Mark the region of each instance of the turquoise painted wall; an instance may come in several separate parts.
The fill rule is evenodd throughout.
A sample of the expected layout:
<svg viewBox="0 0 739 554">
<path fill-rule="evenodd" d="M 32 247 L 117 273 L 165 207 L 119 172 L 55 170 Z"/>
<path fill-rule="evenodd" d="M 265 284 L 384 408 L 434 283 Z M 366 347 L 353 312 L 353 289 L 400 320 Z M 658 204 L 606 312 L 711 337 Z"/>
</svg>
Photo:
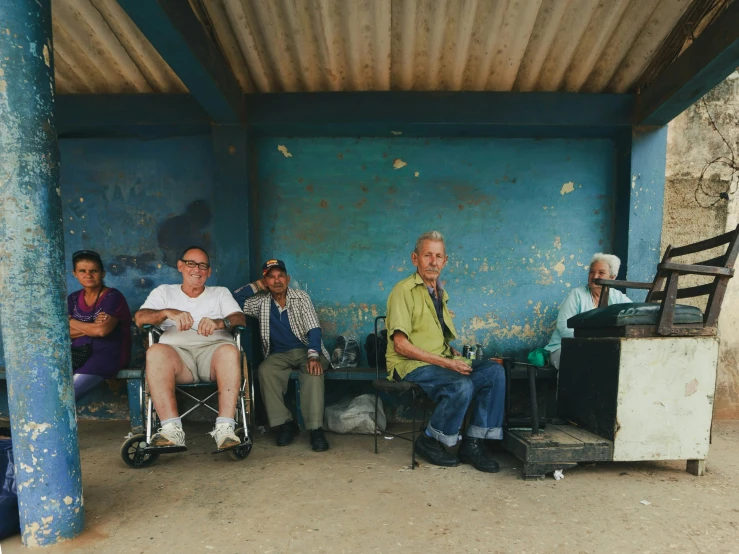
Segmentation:
<svg viewBox="0 0 739 554">
<path fill-rule="evenodd" d="M 586 282 L 585 268 L 593 252 L 612 248 L 615 151 L 611 140 L 447 139 L 411 139 L 400 136 L 384 138 L 263 138 L 254 144 L 250 164 L 257 202 L 253 203 L 258 263 L 273 255 L 285 259 L 294 285 L 309 291 L 316 304 L 330 349 L 338 334 L 353 334 L 363 343 L 376 315 L 383 313 L 391 285 L 414 270 L 409 257 L 417 235 L 432 228 L 446 234 L 450 261 L 444 272 L 458 331 L 465 342 L 483 342 L 489 354 L 521 354 L 546 342 L 556 316 L 556 308 L 571 287 Z M 180 280 L 174 265 L 179 250 L 194 242 L 211 246 L 217 270 L 219 258 L 228 258 L 237 267 L 249 257 L 248 247 L 238 231 L 223 244 L 213 244 L 214 224 L 222 208 L 214 205 L 214 147 L 211 135 L 162 139 L 65 139 L 60 142 L 62 158 L 61 178 L 68 271 L 72 252 L 84 247 L 98 250 L 107 264 L 107 284 L 123 291 L 133 312 L 154 286 Z M 126 397 L 122 385 L 113 381 L 108 388 L 91 394 L 80 409 L 81 415 L 96 417 L 127 417 Z M 143 351 L 140 337 L 136 338 L 134 358 L 140 362 Z M 68 273 L 67 290 L 77 290 L 78 282 Z M 0 394 L 0 415 L 8 413 L 4 394 Z M 217 271 L 210 282 L 218 284 Z"/>
<path fill-rule="evenodd" d="M 449 261 L 443 273 L 462 344 L 481 342 L 489 354 L 520 354 L 545 344 L 552 330 L 558 305 L 572 287 L 586 283 L 586 267 L 593 253 L 612 250 L 616 164 L 615 146 L 611 140 L 455 139 L 391 138 L 267 138 L 259 140 L 257 177 L 258 259 L 283 258 L 293 279 L 291 284 L 310 292 L 328 339 L 343 334 L 355 335 L 362 343 L 372 327 L 374 317 L 385 312 L 387 296 L 395 282 L 415 271 L 409 258 L 417 236 L 434 228 L 446 235 Z"/>
<path fill-rule="evenodd" d="M 142 304 L 151 289 L 162 283 L 176 282 L 180 277 L 174 265 L 180 249 L 194 243 L 209 244 L 212 225 L 213 156 L 210 135 L 145 141 L 136 139 L 65 139 L 60 141 L 61 165 L 61 184 L 67 268 L 67 291 L 71 292 L 81 287 L 71 272 L 71 253 L 84 248 L 100 252 L 107 269 L 106 284 L 122 291 L 133 313 Z M 86 416 L 128 418 L 125 384 L 111 381 L 107 386 L 88 394 L 78 412 Z M 143 336 L 134 336 L 134 364 L 143 361 Z M 5 382 L 0 380 L 0 416 L 7 415 L 7 400 L 4 392 Z"/>
</svg>

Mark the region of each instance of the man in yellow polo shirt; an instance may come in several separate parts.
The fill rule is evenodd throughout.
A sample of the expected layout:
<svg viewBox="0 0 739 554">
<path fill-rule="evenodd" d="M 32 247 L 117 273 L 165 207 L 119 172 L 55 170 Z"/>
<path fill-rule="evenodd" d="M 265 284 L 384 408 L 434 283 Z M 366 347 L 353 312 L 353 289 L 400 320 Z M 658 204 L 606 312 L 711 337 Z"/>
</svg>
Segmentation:
<svg viewBox="0 0 739 554">
<path fill-rule="evenodd" d="M 505 377 L 503 367 L 493 361 L 477 360 L 471 363 L 449 344 L 457 336 L 447 304 L 449 297 L 438 276 L 448 260 L 443 236 L 436 230 L 422 235 L 417 241 L 411 258 L 417 272 L 396 284 L 388 297 L 386 325 L 389 339 L 386 356 L 389 380 L 406 380 L 418 384 L 437 406 L 430 418 L 427 428 L 416 440 L 416 451 L 433 464 L 443 466 L 457 466 L 460 462 L 468 463 L 480 471 L 497 472 L 499 467 L 483 447 L 483 439 L 502 439 L 502 426 L 505 392 Z M 464 433 L 458 457 L 446 448 L 457 445 L 461 426 L 469 408 L 470 422 Z"/>
</svg>

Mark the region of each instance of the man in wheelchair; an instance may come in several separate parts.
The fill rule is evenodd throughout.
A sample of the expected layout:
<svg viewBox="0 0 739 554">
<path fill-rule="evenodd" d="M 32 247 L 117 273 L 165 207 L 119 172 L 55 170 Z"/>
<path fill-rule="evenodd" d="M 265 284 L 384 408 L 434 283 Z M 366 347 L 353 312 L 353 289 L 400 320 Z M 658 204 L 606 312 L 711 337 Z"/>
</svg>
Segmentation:
<svg viewBox="0 0 739 554">
<path fill-rule="evenodd" d="M 185 447 L 185 437 L 175 398 L 175 385 L 205 382 L 216 382 L 218 390 L 218 415 L 212 435 L 219 450 L 228 449 L 239 445 L 241 441 L 235 433 L 235 414 L 241 379 L 240 354 L 229 331 L 233 327 L 245 325 L 245 317 L 228 289 L 224 287 L 207 287 L 205 283 L 212 273 L 208 254 L 201 247 L 189 247 L 176 264 L 183 281 L 181 285 L 162 285 L 153 290 L 134 317 L 137 325 L 158 325 L 163 331 L 158 343 L 150 346 L 146 353 L 146 378 L 153 403 L 162 425 L 149 444 L 155 447 Z"/>
</svg>

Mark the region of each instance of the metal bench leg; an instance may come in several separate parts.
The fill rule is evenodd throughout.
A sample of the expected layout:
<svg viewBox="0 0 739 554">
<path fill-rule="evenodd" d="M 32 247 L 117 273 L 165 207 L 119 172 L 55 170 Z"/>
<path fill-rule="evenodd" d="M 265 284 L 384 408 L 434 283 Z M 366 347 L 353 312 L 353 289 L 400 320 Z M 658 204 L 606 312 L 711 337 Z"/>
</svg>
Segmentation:
<svg viewBox="0 0 739 554">
<path fill-rule="evenodd" d="M 378 454 L 378 422 L 377 424 L 378 416 L 378 407 L 379 391 L 376 391 L 375 398 L 375 407 L 374 430 L 374 450 L 375 454 Z"/>
<path fill-rule="evenodd" d="M 536 385 L 536 368 L 532 366 L 528 366 L 528 375 L 530 399 L 530 404 L 532 423 L 532 435 L 538 434 L 539 430 L 539 422 L 538 405 Z"/>
<path fill-rule="evenodd" d="M 412 430 L 411 434 L 412 446 L 412 462 L 411 469 L 414 470 L 416 466 L 415 445 L 415 438 L 416 420 L 415 416 L 416 408 L 416 393 L 415 389 L 412 389 Z"/>
</svg>

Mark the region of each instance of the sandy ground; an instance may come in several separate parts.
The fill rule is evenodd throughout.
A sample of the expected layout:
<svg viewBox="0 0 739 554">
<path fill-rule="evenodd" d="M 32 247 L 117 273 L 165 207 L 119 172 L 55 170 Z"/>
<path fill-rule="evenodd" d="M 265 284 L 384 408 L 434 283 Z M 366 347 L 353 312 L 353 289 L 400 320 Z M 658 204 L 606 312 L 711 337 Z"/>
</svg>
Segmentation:
<svg viewBox="0 0 739 554">
<path fill-rule="evenodd" d="M 411 472 L 409 442 L 381 439 L 379 456 L 373 453 L 372 437 L 328 435 L 332 448 L 326 453 L 312 453 L 305 432 L 289 447 L 277 448 L 271 436 L 258 436 L 249 458 L 236 463 L 225 456 L 211 456 L 207 425 L 187 425 L 189 452 L 162 457 L 153 466 L 142 470 L 128 469 L 120 459 L 119 448 L 129 427 L 123 422 L 80 422 L 80 432 L 87 528 L 79 538 L 43 550 L 56 553 L 179 552 L 275 553 L 286 552 L 536 552 L 587 553 L 614 552 L 684 552 L 739 553 L 739 422 L 717 422 L 706 475 L 699 478 L 684 472 L 684 462 L 606 463 L 583 465 L 566 472 L 564 480 L 522 481 L 519 461 L 507 453 L 500 453 L 501 473 L 483 474 L 468 466 L 446 469 L 424 464 Z M 26 552 L 17 536 L 1 542 L 2 554 Z"/>
</svg>

